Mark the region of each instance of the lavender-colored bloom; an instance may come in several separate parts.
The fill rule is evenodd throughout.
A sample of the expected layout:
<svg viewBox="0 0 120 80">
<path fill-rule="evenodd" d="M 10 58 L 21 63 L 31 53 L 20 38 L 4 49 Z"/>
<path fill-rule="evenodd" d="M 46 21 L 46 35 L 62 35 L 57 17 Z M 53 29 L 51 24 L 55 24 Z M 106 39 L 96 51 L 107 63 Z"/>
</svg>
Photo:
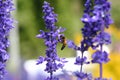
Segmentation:
<svg viewBox="0 0 120 80">
<path fill-rule="evenodd" d="M 105 52 L 100 51 L 96 51 L 92 56 L 93 60 L 91 61 L 94 63 L 107 63 L 110 59 L 108 57 L 108 53 L 104 51 Z"/>
<path fill-rule="evenodd" d="M 87 78 L 87 74 L 82 72 L 82 70 L 83 64 L 88 63 L 90 62 L 86 62 L 86 57 L 84 57 L 84 52 L 88 50 L 89 47 L 93 47 L 91 48 L 96 49 L 98 47 L 100 47 L 100 50 L 95 52 L 92 56 L 93 60 L 92 61 L 93 63 L 97 63 L 100 64 L 100 78 L 96 78 L 96 80 L 98 79 L 99 80 L 106 80 L 102 78 L 102 65 L 103 63 L 107 63 L 109 61 L 108 54 L 106 51 L 102 51 L 102 48 L 104 44 L 110 44 L 111 42 L 110 36 L 109 34 L 105 32 L 105 28 L 109 28 L 109 25 L 113 23 L 112 18 L 111 20 L 110 10 L 111 6 L 109 2 L 106 0 L 94 0 L 94 2 L 92 6 L 92 1 L 90 0 L 86 0 L 86 3 L 84 4 L 85 8 L 83 16 L 81 19 L 81 20 L 84 24 L 84 27 L 80 30 L 82 30 L 83 38 L 82 42 L 81 40 L 81 44 L 79 48 L 79 49 L 76 46 L 73 42 L 69 40 L 68 43 L 68 47 L 71 48 L 76 49 L 74 50 L 80 50 L 81 51 L 81 55 L 83 56 L 79 57 L 76 57 L 76 61 L 75 64 L 80 65 L 81 65 L 80 72 L 77 72 L 76 76 L 78 77 L 78 80 L 86 79 Z M 93 78 L 89 79 L 92 80 L 92 79 Z"/>
<path fill-rule="evenodd" d="M 57 28 L 55 25 L 55 22 L 57 22 L 57 16 L 54 12 L 53 9 L 54 11 L 53 7 L 50 7 L 50 4 L 48 2 L 44 1 L 43 10 L 44 15 L 43 18 L 45 22 L 46 28 L 47 30 L 48 28 L 48 32 L 43 32 L 45 31 L 40 30 L 40 34 L 39 34 L 35 37 L 44 39 L 45 46 L 47 47 L 46 51 L 46 55 L 47 56 L 43 57 L 40 56 L 38 60 L 37 64 L 40 64 L 44 62 L 45 61 L 47 62 L 46 65 L 45 71 L 51 74 L 50 75 L 50 76 L 45 79 L 48 80 L 59 80 L 59 79 L 53 76 L 53 72 L 54 72 L 60 68 L 61 68 L 65 65 L 63 63 L 67 62 L 63 59 L 65 58 L 59 58 L 58 54 L 57 56 L 57 51 L 56 49 L 58 42 L 62 41 L 61 40 L 60 35 L 64 35 L 60 33 L 65 31 L 65 29 L 60 27 L 61 28 Z"/>
<path fill-rule="evenodd" d="M 67 44 L 69 48 L 73 48 L 75 50 L 80 50 L 80 47 L 76 46 L 74 42 L 71 40 L 67 40 Z"/>
<path fill-rule="evenodd" d="M 92 75 L 90 74 L 85 73 L 81 72 L 78 72 L 78 71 L 74 73 L 76 77 L 77 75 L 78 79 L 76 80 L 85 80 L 83 79 L 88 80 L 92 80 Z"/>
<path fill-rule="evenodd" d="M 9 57 L 9 56 L 6 49 L 9 47 L 9 42 L 7 37 L 8 37 L 11 27 L 12 29 L 13 27 L 12 23 L 13 25 L 13 18 L 12 20 L 10 12 L 13 10 L 14 10 L 12 0 L 0 0 L 0 80 L 2 80 L 4 78 L 4 74 L 6 73 L 5 67 L 6 65 L 5 64 Z"/>
<path fill-rule="evenodd" d="M 92 40 L 97 34 L 97 32 L 98 32 L 100 28 L 96 27 L 98 26 L 98 23 L 96 23 L 100 21 L 98 21 L 98 17 L 93 17 L 93 15 L 92 11 L 93 13 L 92 4 L 91 0 L 86 0 L 84 13 L 82 19 L 81 17 L 81 21 L 84 23 L 84 27 L 80 30 L 82 30 L 83 40 L 81 42 L 81 50 L 82 54 L 83 52 L 88 50 L 89 47 L 94 47 Z"/>
<path fill-rule="evenodd" d="M 110 8 L 110 3 L 106 0 L 95 0 L 93 5 L 94 5 L 92 10 L 92 5 L 91 0 L 86 0 L 84 13 L 82 19 L 81 17 L 81 21 L 84 23 L 84 27 L 80 30 L 82 30 L 83 37 L 83 41 L 82 39 L 80 49 L 82 53 L 82 57 L 81 58 L 79 57 L 76 58 L 76 64 L 79 63 L 81 63 L 81 69 L 83 64 L 85 60 L 85 58 L 83 56 L 84 52 L 88 50 L 89 47 L 93 47 L 91 48 L 96 49 L 96 47 L 100 46 L 101 50 L 100 51 L 96 51 L 92 56 L 93 60 L 92 61 L 93 63 L 97 63 L 101 64 L 100 67 L 102 69 L 102 63 L 105 63 L 109 61 L 108 54 L 107 52 L 103 51 L 102 52 L 102 48 L 103 44 L 109 44 L 111 43 L 110 36 L 108 33 L 104 32 L 105 28 L 108 28 L 111 23 L 113 23 L 112 18 L 111 20 L 110 10 L 111 6 Z M 100 78 L 102 78 L 102 71 L 101 69 L 100 72 Z M 79 79 L 79 76 L 78 77 Z"/>
<path fill-rule="evenodd" d="M 108 34 L 100 31 L 104 31 L 105 27 L 108 28 L 109 25 L 113 22 L 110 15 L 110 7 L 111 9 L 110 4 L 107 0 L 95 0 L 94 3 L 95 5 L 93 10 L 91 6 L 92 5 L 91 0 L 86 0 L 84 13 L 82 18 L 81 19 L 81 20 L 84 24 L 84 28 L 83 26 L 82 31 L 83 37 L 84 37 L 82 42 L 81 44 L 81 48 L 83 52 L 86 50 L 88 49 L 86 48 L 93 47 L 93 48 L 96 47 L 92 44 L 94 44 L 93 38 L 97 35 L 99 35 L 99 36 L 103 34 L 106 34 L 105 37 L 109 38 L 109 34 L 107 35 Z M 107 44 L 111 42 L 109 39 L 108 43 L 105 44 Z M 84 49 L 85 46 L 86 49 Z M 101 32 L 100 34 L 98 33 Z M 82 47 L 83 46 L 83 49 Z"/>
<path fill-rule="evenodd" d="M 56 29 L 55 22 L 57 22 L 57 14 L 56 14 L 53 12 L 54 8 L 49 6 L 51 5 L 49 3 L 45 1 L 43 7 L 44 16 L 43 16 L 46 26 L 47 29 L 52 30 Z"/>
<path fill-rule="evenodd" d="M 80 71 L 76 72 L 75 75 L 76 75 L 78 80 L 81 80 L 86 79 L 91 80 L 87 78 L 89 77 L 88 76 L 87 73 L 82 72 L 83 65 L 85 64 L 89 64 L 90 63 L 86 61 L 87 59 L 88 58 L 84 56 L 84 52 L 87 51 L 90 46 L 94 46 L 92 44 L 92 39 L 97 33 L 97 31 L 94 31 L 93 24 L 91 20 L 92 5 L 91 0 L 86 0 L 86 3 L 84 4 L 85 8 L 83 16 L 81 19 L 81 20 L 84 24 L 84 27 L 80 30 L 82 30 L 83 38 L 83 39 L 80 44 L 81 44 L 80 47 L 76 46 L 73 41 L 69 40 L 68 39 L 67 44 L 69 48 L 74 48 L 72 49 L 81 51 L 81 55 L 83 56 L 79 57 L 81 56 L 76 57 L 75 65 L 76 63 L 76 65 L 80 65 Z"/>
<path fill-rule="evenodd" d="M 97 34 L 97 31 L 94 31 L 93 23 L 92 23 L 91 19 L 92 5 L 91 0 L 86 0 L 86 3 L 84 4 L 85 8 L 83 16 L 81 19 L 81 20 L 84 24 L 84 27 L 80 30 L 82 30 L 83 38 L 83 39 L 80 44 L 81 44 L 80 47 L 76 46 L 73 41 L 69 40 L 67 42 L 69 48 L 74 48 L 72 49 L 81 51 L 81 55 L 83 56 L 79 57 L 81 56 L 76 57 L 75 65 L 76 63 L 76 65 L 80 65 L 80 71 L 76 72 L 75 75 L 77 76 L 77 80 L 81 80 L 85 79 L 90 80 L 93 78 L 88 78 L 88 74 L 83 72 L 82 69 L 83 69 L 83 65 L 85 64 L 89 64 L 90 63 L 86 61 L 87 59 L 88 58 L 84 56 L 84 52 L 88 50 L 89 47 L 93 46 L 93 42 L 92 41 L 93 37 Z"/>
<path fill-rule="evenodd" d="M 59 80 L 59 78 L 55 77 L 52 78 L 48 77 L 46 77 L 48 78 L 44 80 Z"/>
<path fill-rule="evenodd" d="M 104 32 L 100 32 L 95 38 L 94 37 L 92 41 L 95 45 L 94 44 L 94 49 L 99 46 L 105 44 L 107 45 L 111 43 L 111 37 L 108 33 Z"/>
<path fill-rule="evenodd" d="M 102 65 L 103 63 L 107 63 L 110 59 L 108 57 L 108 53 L 102 49 L 104 44 L 109 44 L 111 43 L 110 36 L 109 34 L 105 32 L 105 28 L 109 28 L 109 25 L 113 23 L 112 18 L 111 20 L 110 9 L 111 7 L 109 2 L 106 0 L 95 0 L 94 3 L 95 4 L 93 12 L 92 20 L 94 24 L 95 29 L 94 27 L 94 29 L 97 31 L 97 35 L 93 37 L 92 42 L 92 43 L 96 45 L 93 46 L 93 49 L 96 49 L 96 47 L 100 47 L 100 50 L 97 50 L 92 56 L 93 59 L 92 60 L 93 63 L 97 63 L 100 64 L 100 77 L 95 79 L 95 80 L 108 80 L 105 78 L 103 79 L 102 76 L 102 72 L 103 70 Z"/>
<path fill-rule="evenodd" d="M 101 19 L 104 27 L 105 26 L 107 29 L 109 25 L 113 23 L 113 20 L 112 22 L 110 11 L 111 7 L 110 2 L 109 2 L 106 0 L 95 0 L 94 4 L 95 3 L 93 14 L 94 12 L 94 15 L 98 17 L 100 21 Z"/>
<path fill-rule="evenodd" d="M 98 36 L 102 35 L 98 33 L 101 31 L 104 31 L 105 27 L 108 28 L 108 27 L 112 22 L 113 24 L 113 22 L 110 15 L 110 3 L 106 1 L 108 0 L 95 0 L 94 5 L 95 3 L 94 9 L 93 11 L 91 7 L 90 9 L 91 1 L 92 0 L 87 0 L 85 4 L 85 9 L 83 17 L 82 16 L 81 20 L 84 24 L 84 27 L 82 29 L 82 33 L 84 38 L 81 45 L 84 47 L 80 49 L 82 49 L 82 51 L 88 50 L 87 49 L 90 47 L 94 48 L 97 46 L 93 45 L 94 43 L 93 39 L 96 35 L 100 35 Z M 111 43 L 110 42 L 110 41 L 109 39 L 108 43 L 105 44 Z M 104 34 L 103 32 L 102 34 Z M 107 34 L 106 36 L 108 36 Z"/>
<path fill-rule="evenodd" d="M 91 7 L 92 9 L 92 5 L 91 0 L 86 0 L 86 3 L 84 4 L 85 8 L 84 13 L 86 13 L 90 14 L 92 11 Z"/>
<path fill-rule="evenodd" d="M 93 62 L 95 60 L 95 62 L 97 62 L 100 63 L 101 62 L 101 59 L 106 58 L 108 57 L 108 54 L 105 52 L 102 51 L 102 46 L 101 45 L 103 45 L 103 44 L 110 44 L 111 43 L 111 39 L 110 38 L 111 38 L 110 35 L 108 33 L 104 32 L 105 28 L 108 28 L 108 26 L 114 21 L 112 21 L 111 17 L 110 17 L 110 9 L 111 7 L 110 7 L 110 3 L 107 0 L 95 0 L 94 4 L 95 3 L 94 10 L 93 10 L 93 13 L 94 15 L 93 16 L 92 19 L 94 23 L 96 23 L 96 25 L 94 25 L 96 27 L 96 30 L 99 30 L 97 31 L 97 35 L 92 39 L 92 43 L 95 44 L 93 48 L 95 49 L 97 47 L 100 46 L 101 49 L 101 51 L 96 51 L 93 55 L 92 57 L 93 57 Z M 94 18 L 98 18 L 96 20 L 93 20 Z M 100 56 L 97 55 L 97 54 L 100 54 Z M 97 61 L 96 61 L 96 58 L 98 59 Z M 105 62 L 108 62 L 105 60 Z M 100 60 L 100 62 L 98 60 Z M 99 56 L 99 59 L 98 59 Z M 101 55 L 103 55 L 101 56 Z M 95 58 L 95 59 L 94 58 Z M 103 62 L 103 61 L 102 61 Z"/>
<path fill-rule="evenodd" d="M 44 61 L 44 57 L 40 56 L 37 62 L 37 65 L 43 63 Z"/>
<path fill-rule="evenodd" d="M 75 64 L 78 65 L 85 64 L 89 64 L 89 62 L 85 60 L 87 60 L 87 57 L 80 58 L 82 57 L 78 56 L 77 58 L 76 56 L 76 60 Z"/>
<path fill-rule="evenodd" d="M 78 78 L 78 80 L 82 80 L 86 78 L 87 78 L 87 73 L 77 72 L 75 72 L 75 74 Z"/>
</svg>

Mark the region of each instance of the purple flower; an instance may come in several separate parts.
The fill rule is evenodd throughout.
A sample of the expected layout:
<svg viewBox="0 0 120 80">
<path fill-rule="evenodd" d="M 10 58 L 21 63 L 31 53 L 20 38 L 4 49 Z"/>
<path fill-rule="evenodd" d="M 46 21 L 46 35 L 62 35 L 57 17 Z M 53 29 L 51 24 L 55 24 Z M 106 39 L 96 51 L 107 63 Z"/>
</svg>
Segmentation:
<svg viewBox="0 0 120 80">
<path fill-rule="evenodd" d="M 84 24 L 84 27 L 80 30 L 82 30 L 83 38 L 83 39 L 80 44 L 81 44 L 80 47 L 76 46 L 73 41 L 69 40 L 67 40 L 67 44 L 69 48 L 74 48 L 72 49 L 81 51 L 81 55 L 83 56 L 79 57 L 81 56 L 76 57 L 75 65 L 76 63 L 76 65 L 80 65 L 80 71 L 76 72 L 75 75 L 76 75 L 78 79 L 76 80 L 81 80 L 86 79 L 90 80 L 92 79 L 88 79 L 88 77 L 87 73 L 82 72 L 83 66 L 85 64 L 86 64 L 90 63 L 86 61 L 87 59 L 88 58 L 84 56 L 84 52 L 87 51 L 90 46 L 94 46 L 92 44 L 92 39 L 97 33 L 97 31 L 94 31 L 93 24 L 91 20 L 92 5 L 91 0 L 86 0 L 86 3 L 84 4 L 85 8 L 83 16 L 81 19 L 81 20 Z"/>
<path fill-rule="evenodd" d="M 85 80 L 83 79 L 88 80 L 92 80 L 92 75 L 90 74 L 85 73 L 81 72 L 78 72 L 78 71 L 74 73 L 77 77 L 77 80 Z"/>
<path fill-rule="evenodd" d="M 94 41 L 93 38 L 97 36 L 98 38 L 100 36 L 104 34 L 105 34 L 104 37 L 106 37 L 107 40 L 103 43 L 108 44 L 112 41 L 110 41 L 110 37 L 109 34 L 102 32 L 104 33 L 97 34 L 101 31 L 104 31 L 105 28 L 109 28 L 108 27 L 112 22 L 113 24 L 113 22 L 110 15 L 110 7 L 111 9 L 110 4 L 110 3 L 106 1 L 108 0 L 95 0 L 94 4 L 95 4 L 94 8 L 92 11 L 91 4 L 91 0 L 87 0 L 85 4 L 85 9 L 82 19 L 81 17 L 81 21 L 84 23 L 84 27 L 80 30 L 82 30 L 82 33 L 84 38 L 81 45 L 81 49 L 83 52 L 89 48 L 90 47 L 94 48 L 97 46 L 93 45 L 94 43 L 95 38 Z M 109 39 L 109 40 L 107 39 L 108 37 Z M 99 35 L 98 37 L 97 35 L 98 35 Z"/>
<path fill-rule="evenodd" d="M 108 57 L 108 53 L 104 51 L 105 52 L 100 51 L 96 51 L 92 56 L 93 60 L 91 61 L 94 63 L 107 63 L 110 59 Z"/>
<path fill-rule="evenodd" d="M 76 65 L 80 65 L 84 63 L 87 64 L 88 64 L 90 63 L 86 61 L 87 59 L 87 57 L 83 57 L 83 58 L 79 56 L 77 57 L 76 58 L 76 62 L 75 63 Z"/>
<path fill-rule="evenodd" d="M 48 78 L 44 80 L 59 80 L 59 78 L 55 77 L 50 78 L 52 77 L 50 77 L 46 77 Z"/>
<path fill-rule="evenodd" d="M 88 13 L 88 14 L 92 12 L 92 8 L 91 10 L 92 6 L 91 0 L 86 0 L 85 5 L 84 3 L 85 8 L 84 13 Z"/>
<path fill-rule="evenodd" d="M 13 28 L 13 18 L 12 20 L 10 12 L 13 10 L 14 10 L 12 0 L 0 0 L 0 80 L 2 80 L 3 79 L 6 72 L 5 67 L 6 65 L 5 64 L 9 57 L 8 52 L 7 54 L 7 49 L 9 46 L 9 42 L 7 37 L 8 37 L 10 30 L 11 29 Z"/>
<path fill-rule="evenodd" d="M 44 61 L 44 57 L 40 56 L 37 62 L 37 65 L 43 63 Z"/>
<path fill-rule="evenodd" d="M 111 37 L 108 33 L 104 32 L 100 32 L 93 40 L 92 39 L 93 43 L 97 44 L 94 46 L 99 46 L 105 44 L 107 45 L 111 43 Z"/>
<path fill-rule="evenodd" d="M 88 13 L 84 13 L 82 18 L 81 19 L 82 22 L 87 23 L 91 22 L 91 17 Z"/>
<path fill-rule="evenodd" d="M 45 22 L 46 26 L 47 29 L 51 30 L 56 29 L 55 22 L 57 22 L 57 14 L 56 14 L 53 12 L 54 8 L 49 6 L 51 5 L 47 2 L 45 1 L 44 0 L 43 10 L 44 14 L 43 18 Z"/>
<path fill-rule="evenodd" d="M 93 27 L 94 25 L 94 30 L 98 31 L 97 32 L 97 35 L 93 37 L 92 41 L 93 45 L 93 47 L 91 48 L 96 49 L 97 47 L 101 47 L 100 48 L 99 52 L 98 49 L 92 56 L 93 60 L 92 58 L 92 63 L 96 63 L 100 64 L 100 77 L 95 79 L 96 80 L 106 80 L 108 80 L 104 78 L 104 79 L 102 77 L 102 72 L 103 70 L 102 65 L 103 63 L 107 63 L 110 59 L 108 57 L 108 53 L 105 51 L 103 51 L 103 45 L 106 44 L 106 45 L 111 43 L 110 35 L 109 34 L 105 32 L 105 28 L 109 28 L 109 25 L 113 23 L 112 19 L 111 18 L 110 11 L 111 7 L 110 3 L 106 0 L 95 0 L 94 3 L 95 4 L 93 12 L 92 20 L 94 24 Z"/>
<path fill-rule="evenodd" d="M 40 30 L 40 34 L 39 34 L 35 37 L 44 39 L 45 46 L 47 47 L 46 52 L 46 56 L 44 57 L 39 57 L 37 64 L 40 64 L 44 62 L 45 61 L 47 61 L 45 71 L 49 73 L 50 73 L 50 77 L 49 77 L 45 80 L 58 80 L 58 78 L 54 77 L 53 76 L 53 72 L 54 72 L 60 68 L 61 68 L 65 65 L 63 63 L 67 62 L 63 59 L 59 58 L 58 54 L 57 56 L 57 52 L 56 48 L 59 41 L 60 42 L 61 40 L 60 35 L 64 35 L 62 34 L 61 33 L 65 31 L 65 29 L 60 27 L 58 29 L 56 25 L 55 27 L 55 22 L 57 22 L 57 16 L 54 12 L 53 9 L 54 11 L 53 7 L 50 7 L 50 4 L 48 2 L 44 1 L 43 10 L 44 15 L 43 18 L 46 26 L 46 30 L 47 28 L 48 30 L 47 32 Z"/>
<path fill-rule="evenodd" d="M 72 40 L 67 40 L 67 44 L 69 48 L 73 48 L 75 50 L 80 50 L 80 47 L 76 46 Z"/>
<path fill-rule="evenodd" d="M 103 24 L 107 29 L 109 25 L 113 23 L 113 20 L 111 18 L 110 11 L 111 7 L 110 2 L 109 2 L 106 0 L 95 0 L 94 4 L 95 3 L 93 14 L 94 12 L 94 15 L 98 17 L 100 21 L 101 19 Z"/>
<path fill-rule="evenodd" d="M 84 23 L 84 27 L 80 30 L 82 30 L 83 38 L 82 42 L 81 43 L 81 48 L 80 46 L 81 50 L 83 56 L 84 51 L 87 51 L 89 47 L 92 47 L 93 49 L 97 49 L 95 48 L 100 46 L 101 50 L 100 51 L 96 51 L 92 56 L 93 60 L 92 61 L 93 63 L 97 63 L 101 64 L 100 67 L 101 68 L 100 73 L 100 77 L 102 80 L 102 63 L 107 63 L 109 61 L 108 54 L 107 52 L 103 51 L 102 50 L 103 44 L 110 44 L 111 42 L 110 35 L 104 31 L 106 27 L 107 29 L 111 23 L 112 24 L 113 22 L 111 18 L 110 11 L 111 6 L 109 2 L 106 0 L 95 0 L 93 5 L 94 5 L 92 9 L 91 4 L 92 6 L 91 0 L 86 0 L 84 13 L 82 19 L 81 17 L 81 21 Z M 79 59 L 79 62 L 83 62 L 84 61 L 83 57 L 81 58 L 77 57 L 79 58 L 76 59 L 77 63 Z"/>
<path fill-rule="evenodd" d="M 55 72 L 58 68 L 58 67 L 57 63 L 50 61 L 48 62 L 47 62 L 45 71 L 49 72 L 47 73 Z"/>
<path fill-rule="evenodd" d="M 76 63 L 76 65 L 80 65 L 80 71 L 76 72 L 75 71 L 75 75 L 76 75 L 78 79 L 76 80 L 81 80 L 85 79 L 90 80 L 93 78 L 88 78 L 88 74 L 83 72 L 82 73 L 83 66 L 84 64 L 88 64 L 90 63 L 86 61 L 87 59 L 88 58 L 84 56 L 84 52 L 87 51 L 90 46 L 94 46 L 92 45 L 93 41 L 92 43 L 92 39 L 97 33 L 97 31 L 94 31 L 93 25 L 93 21 L 92 23 L 91 19 L 92 5 L 91 0 L 86 0 L 86 3 L 84 4 L 85 8 L 83 16 L 81 19 L 81 20 L 84 24 L 84 27 L 80 30 L 82 30 L 83 38 L 83 39 L 80 44 L 81 44 L 80 47 L 76 46 L 73 41 L 69 40 L 67 40 L 67 44 L 69 48 L 74 48 L 72 49 L 81 51 L 81 55 L 83 56 L 79 57 L 81 56 L 76 57 L 75 65 Z"/>
</svg>

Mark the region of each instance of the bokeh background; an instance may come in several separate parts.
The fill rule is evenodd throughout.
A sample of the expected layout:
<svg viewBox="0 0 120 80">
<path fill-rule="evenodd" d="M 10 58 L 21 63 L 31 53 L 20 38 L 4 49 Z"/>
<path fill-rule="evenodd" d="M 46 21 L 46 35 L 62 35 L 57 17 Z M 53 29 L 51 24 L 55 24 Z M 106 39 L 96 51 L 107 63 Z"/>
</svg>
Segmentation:
<svg viewBox="0 0 120 80">
<path fill-rule="evenodd" d="M 20 63 L 18 62 L 17 64 L 16 61 L 16 60 L 20 60 L 20 62 L 21 65 L 24 61 L 32 59 L 36 59 L 40 56 L 44 56 L 45 54 L 45 47 L 42 39 L 40 39 L 36 38 L 36 35 L 40 33 L 39 32 L 40 29 L 45 30 L 45 27 L 44 22 L 42 17 L 43 15 L 42 11 L 42 7 L 44 0 L 14 0 L 16 8 L 16 12 L 15 10 L 13 14 L 17 22 L 17 29 L 12 29 L 16 31 L 18 35 L 15 37 L 15 41 L 17 37 L 18 43 L 13 45 L 18 45 L 16 46 L 20 48 L 18 49 L 13 49 L 18 51 L 13 51 L 17 53 L 10 53 L 11 56 L 10 60 L 13 61 L 15 61 L 13 62 L 8 61 L 8 68 L 11 72 L 16 72 L 18 66 L 21 67 L 20 65 L 17 66 L 15 65 L 18 64 Z M 80 20 L 81 16 L 82 18 L 84 8 L 83 3 L 84 5 L 84 0 L 46 0 L 51 3 L 51 7 L 52 5 L 55 9 L 55 13 L 59 14 L 58 15 L 58 21 L 56 24 L 57 26 L 66 28 L 66 30 L 64 33 L 67 39 L 70 39 L 73 40 L 78 46 L 81 39 L 82 39 L 81 30 L 79 30 L 83 27 L 83 23 Z M 112 80 L 120 80 L 120 38 L 120 1 L 118 0 L 108 0 L 111 2 L 112 6 L 111 12 L 114 22 L 107 31 L 111 34 L 112 42 L 112 44 L 108 46 L 106 47 L 108 47 L 110 51 L 110 55 L 111 61 L 108 63 L 104 65 L 104 77 L 110 77 L 114 79 Z M 62 57 L 74 57 L 76 56 L 76 52 L 66 47 L 62 52 L 60 49 L 62 45 L 60 44 L 59 43 L 57 48 L 58 52 L 58 55 Z M 95 76 L 98 76 L 98 67 L 97 67 L 93 70 Z M 91 53 L 94 51 L 90 50 L 88 51 Z M 13 63 L 15 62 L 16 63 L 14 65 Z M 11 57 L 12 58 L 14 59 L 11 60 Z M 12 56 L 17 55 L 14 57 Z M 11 63 L 10 65 L 9 62 Z"/>
</svg>

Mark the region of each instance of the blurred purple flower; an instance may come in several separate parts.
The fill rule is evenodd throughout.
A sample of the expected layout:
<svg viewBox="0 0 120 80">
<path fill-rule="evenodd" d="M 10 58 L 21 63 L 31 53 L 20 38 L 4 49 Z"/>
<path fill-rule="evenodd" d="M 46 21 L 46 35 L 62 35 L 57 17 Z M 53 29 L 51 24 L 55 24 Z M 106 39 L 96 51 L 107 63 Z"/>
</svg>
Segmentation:
<svg viewBox="0 0 120 80">
<path fill-rule="evenodd" d="M 94 44 L 95 42 L 97 46 L 100 45 L 106 44 L 107 45 L 111 43 L 111 36 L 107 33 L 105 32 L 101 32 L 92 40 Z"/>
<path fill-rule="evenodd" d="M 77 51 L 77 50 L 80 51 L 81 51 L 81 55 L 83 56 L 79 57 L 81 56 L 76 57 L 75 65 L 76 63 L 76 65 L 80 65 L 80 71 L 76 72 L 75 73 L 76 78 L 77 76 L 77 80 L 83 80 L 84 79 L 91 80 L 92 78 L 88 78 L 88 74 L 83 72 L 82 69 L 83 69 L 83 65 L 85 64 L 89 64 L 89 62 L 85 60 L 87 60 L 87 57 L 84 56 L 84 52 L 88 50 L 89 47 L 93 46 L 93 44 L 92 40 L 95 35 L 97 35 L 97 30 L 96 32 L 93 26 L 93 22 L 91 20 L 92 4 L 91 0 L 86 0 L 85 5 L 84 3 L 85 8 L 83 16 L 81 19 L 81 20 L 84 24 L 84 27 L 80 30 L 82 30 L 83 38 L 83 39 L 80 44 L 80 47 L 76 46 L 73 41 L 69 40 L 67 40 L 67 44 L 69 48 L 72 48 Z M 92 77 L 92 75 L 90 76 Z"/>
<path fill-rule="evenodd" d="M 85 60 L 87 60 L 87 57 L 80 58 L 82 57 L 79 56 L 77 57 L 76 58 L 76 62 L 75 63 L 76 65 L 89 64 L 89 62 Z"/>
<path fill-rule="evenodd" d="M 109 0 L 95 0 L 94 4 L 95 2 L 94 11 L 93 12 L 94 16 L 98 17 L 98 19 L 103 23 L 101 24 L 107 28 L 109 27 L 109 25 L 113 23 L 113 20 L 112 20 L 110 12 L 111 6 L 110 2 L 107 1 Z"/>
<path fill-rule="evenodd" d="M 97 27 L 94 29 L 97 31 L 97 35 L 93 37 L 95 38 L 92 39 L 92 43 L 94 44 L 93 49 L 97 49 L 95 48 L 100 47 L 100 48 L 99 52 L 98 49 L 92 56 L 93 59 L 92 60 L 93 63 L 97 63 L 100 64 L 100 77 L 95 79 L 96 80 L 106 80 L 108 79 L 103 79 L 102 76 L 102 70 L 103 72 L 102 65 L 103 63 L 107 63 L 110 59 L 108 57 L 108 53 L 102 49 L 104 44 L 110 44 L 111 42 L 111 38 L 109 34 L 105 32 L 105 28 L 109 28 L 109 25 L 113 23 L 112 19 L 111 18 L 110 11 L 111 7 L 110 2 L 107 1 L 109 0 L 95 0 L 94 3 L 95 4 L 93 12 L 92 21 L 96 24 L 93 26 Z"/>
<path fill-rule="evenodd" d="M 71 40 L 67 40 L 67 44 L 69 48 L 73 48 L 75 50 L 80 50 L 80 47 L 76 46 L 74 42 Z"/>
<path fill-rule="evenodd" d="M 9 56 L 7 52 L 7 47 L 8 49 L 10 42 L 9 44 L 8 36 L 11 28 L 12 30 L 13 26 L 13 18 L 12 20 L 10 12 L 13 10 L 14 10 L 12 0 L 0 0 L 0 80 L 2 80 L 3 79 L 6 72 L 5 67 L 6 65 L 5 64 L 8 59 L 9 59 Z"/>
<path fill-rule="evenodd" d="M 77 76 L 77 80 L 81 80 L 86 79 L 91 80 L 87 78 L 89 77 L 88 76 L 87 73 L 82 72 L 83 66 L 84 64 L 88 64 L 90 63 L 86 61 L 87 59 L 88 58 L 84 56 L 84 52 L 87 51 L 90 46 L 94 46 L 92 44 L 92 39 L 97 33 L 97 31 L 94 31 L 93 22 L 92 24 L 91 17 L 92 8 L 92 4 L 91 0 L 86 0 L 85 5 L 84 3 L 85 8 L 83 16 L 81 19 L 81 20 L 84 24 L 84 27 L 80 30 L 82 30 L 83 38 L 83 39 L 80 44 L 80 47 L 76 46 L 73 41 L 69 40 L 67 40 L 67 44 L 69 48 L 74 48 L 72 49 L 81 51 L 81 55 L 83 56 L 79 57 L 81 56 L 76 57 L 75 65 L 76 63 L 76 65 L 80 65 L 80 71 L 76 72 L 75 75 Z"/>
<path fill-rule="evenodd" d="M 73 73 L 79 78 L 76 80 L 85 80 L 83 79 L 88 80 L 92 80 L 92 74 L 91 73 L 87 74 L 88 73 L 78 72 L 79 71 Z"/>
<path fill-rule="evenodd" d="M 80 30 L 82 30 L 83 38 L 83 40 L 81 42 L 80 50 L 82 53 L 82 57 L 78 57 L 76 58 L 76 62 L 74 63 L 79 64 L 81 64 L 81 69 L 83 64 L 86 60 L 86 57 L 83 56 L 84 52 L 88 50 L 89 47 L 93 47 L 91 48 L 95 49 L 100 46 L 101 50 L 100 51 L 96 51 L 92 56 L 93 60 L 91 61 L 94 63 L 99 63 L 99 64 L 108 62 L 109 61 L 108 54 L 108 53 L 104 51 L 103 53 L 102 48 L 103 44 L 110 44 L 111 42 L 110 35 L 108 33 L 104 32 L 105 28 L 108 28 L 110 24 L 114 23 L 113 22 L 111 18 L 110 11 L 111 7 L 110 3 L 106 0 L 95 0 L 93 4 L 91 0 L 86 0 L 85 5 L 84 3 L 85 8 L 83 16 L 81 19 L 81 20 L 84 24 L 84 27 Z M 71 42 L 73 41 L 69 42 L 69 46 L 68 47 L 76 49 L 75 48 L 75 46 L 73 42 Z M 102 75 L 102 69 L 100 72 L 100 75 Z M 79 76 L 78 77 L 79 79 Z"/>
<path fill-rule="evenodd" d="M 48 78 L 44 80 L 59 80 L 59 78 L 55 77 L 51 78 L 47 77 Z"/>
<path fill-rule="evenodd" d="M 104 51 L 105 52 L 100 51 L 96 51 L 92 56 L 93 60 L 91 61 L 94 63 L 100 63 L 98 64 L 103 63 L 107 63 L 110 59 L 108 57 L 108 53 Z"/>
<path fill-rule="evenodd" d="M 87 13 L 88 14 L 92 12 L 92 5 L 91 0 L 86 0 L 85 5 L 84 3 L 85 8 L 84 13 Z"/>
</svg>

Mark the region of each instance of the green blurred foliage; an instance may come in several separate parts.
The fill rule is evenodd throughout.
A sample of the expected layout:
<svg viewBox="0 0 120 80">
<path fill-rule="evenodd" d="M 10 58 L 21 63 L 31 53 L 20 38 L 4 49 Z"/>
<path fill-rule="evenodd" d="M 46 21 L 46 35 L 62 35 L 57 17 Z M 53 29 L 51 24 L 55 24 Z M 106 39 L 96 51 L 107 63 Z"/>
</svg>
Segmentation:
<svg viewBox="0 0 120 80">
<path fill-rule="evenodd" d="M 111 13 L 112 11 L 112 17 L 114 21 L 114 24 L 118 27 L 116 28 L 120 28 L 120 14 L 119 16 L 120 12 L 120 1 L 118 0 L 110 0 L 110 1 L 112 5 L 111 9 L 112 7 Z"/>
<path fill-rule="evenodd" d="M 17 12 L 18 16 L 17 16 L 19 24 L 20 38 L 20 45 L 21 49 L 20 47 L 21 55 L 25 58 L 34 58 L 40 54 L 38 53 L 42 53 L 44 51 L 41 51 L 41 48 L 45 47 L 40 45 L 43 45 L 43 42 L 40 40 L 36 38 L 36 36 L 39 32 L 40 27 L 41 29 L 45 29 L 41 26 L 43 26 L 43 21 L 44 20 L 40 19 L 42 15 L 41 13 L 42 13 L 41 9 L 42 4 L 41 0 L 40 1 L 38 0 L 28 0 L 30 1 L 22 0 L 18 0 L 18 5 Z"/>
</svg>

